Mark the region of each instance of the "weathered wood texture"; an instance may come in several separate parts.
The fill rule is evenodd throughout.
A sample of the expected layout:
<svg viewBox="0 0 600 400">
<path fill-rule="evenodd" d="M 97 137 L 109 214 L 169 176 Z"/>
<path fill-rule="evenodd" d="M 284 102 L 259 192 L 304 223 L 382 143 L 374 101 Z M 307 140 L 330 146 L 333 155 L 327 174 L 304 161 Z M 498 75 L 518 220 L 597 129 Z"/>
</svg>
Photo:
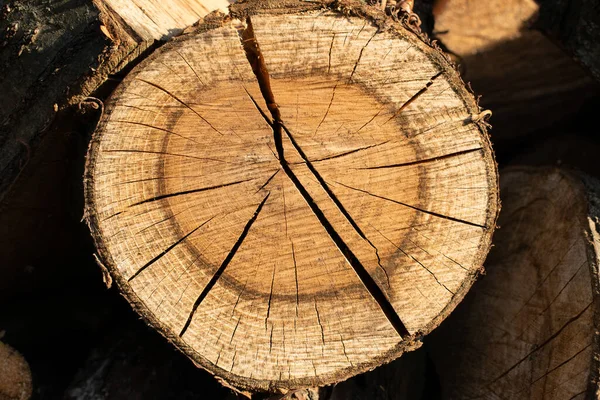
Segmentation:
<svg viewBox="0 0 600 400">
<path fill-rule="evenodd" d="M 87 218 L 102 260 L 129 301 L 144 318 L 200 365 L 239 388 L 254 390 L 285 390 L 333 383 L 365 371 L 420 345 L 417 339 L 438 325 L 463 297 L 476 276 L 487 253 L 497 214 L 496 168 L 479 106 L 442 53 L 416 34 L 374 8 L 358 3 L 335 3 L 331 10 L 306 11 L 283 4 L 278 9 L 256 8 L 244 2 L 219 24 L 200 26 L 197 33 L 169 43 L 134 69 L 114 94 L 91 144 L 86 175 Z"/>
<path fill-rule="evenodd" d="M 0 342 L 0 400 L 27 400 L 31 397 L 32 391 L 32 385 L 31 372 L 28 364 L 24 358 L 15 350 L 4 343 Z"/>
<path fill-rule="evenodd" d="M 540 28 L 590 70 L 596 79 L 600 79 L 600 8 L 596 0 L 582 0 L 578 1 L 560 0 L 538 0 L 540 7 L 539 19 L 536 23 L 536 27 Z"/>
<path fill-rule="evenodd" d="M 38 144 L 61 109 L 78 103 L 96 90 L 110 75 L 118 72 L 130 61 L 135 59 L 156 39 L 166 38 L 178 33 L 213 9 L 227 7 L 226 0 L 183 0 L 164 2 L 153 0 L 138 1 L 134 3 L 124 0 L 74 0 L 70 1 L 14 0 L 3 3 L 0 12 L 0 67 L 2 74 L 0 81 L 0 186 L 0 200 L 27 163 Z"/>
<path fill-rule="evenodd" d="M 493 111 L 492 119 L 494 143 L 500 151 L 507 141 L 549 128 L 558 122 L 574 114 L 591 98 L 600 94 L 600 87 L 585 70 L 540 32 L 529 28 L 540 7 L 532 0 L 495 0 L 491 1 L 439 0 L 434 10 L 435 22 L 434 33 L 450 51 L 457 55 L 463 71 L 463 76 L 482 97 L 480 105 Z"/>
<path fill-rule="evenodd" d="M 463 302 L 436 332 L 428 337 L 446 399 L 589 399 L 598 397 L 598 265 L 599 235 L 598 183 L 554 168 L 512 168 L 503 171 L 501 177 L 503 211 L 499 220 L 500 228 L 494 238 L 494 246 L 486 262 L 486 275 L 476 283 Z"/>
</svg>

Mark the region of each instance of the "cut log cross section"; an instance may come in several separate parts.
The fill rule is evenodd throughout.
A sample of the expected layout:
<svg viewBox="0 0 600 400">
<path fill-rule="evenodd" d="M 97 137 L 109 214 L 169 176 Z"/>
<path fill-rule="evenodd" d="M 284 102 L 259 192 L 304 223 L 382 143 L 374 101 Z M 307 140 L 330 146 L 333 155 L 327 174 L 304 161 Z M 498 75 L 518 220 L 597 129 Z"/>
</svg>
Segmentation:
<svg viewBox="0 0 600 400">
<path fill-rule="evenodd" d="M 86 175 L 87 218 L 102 261 L 136 310 L 195 362 L 238 388 L 250 390 L 284 390 L 333 383 L 390 361 L 419 344 L 418 337 L 431 331 L 449 314 L 471 286 L 488 251 L 498 209 L 496 167 L 477 103 L 443 54 L 407 28 L 372 9 L 341 6 L 337 11 L 326 9 L 296 11 L 244 9 L 185 36 L 166 45 L 133 70 L 113 96 L 90 145 Z"/>
</svg>

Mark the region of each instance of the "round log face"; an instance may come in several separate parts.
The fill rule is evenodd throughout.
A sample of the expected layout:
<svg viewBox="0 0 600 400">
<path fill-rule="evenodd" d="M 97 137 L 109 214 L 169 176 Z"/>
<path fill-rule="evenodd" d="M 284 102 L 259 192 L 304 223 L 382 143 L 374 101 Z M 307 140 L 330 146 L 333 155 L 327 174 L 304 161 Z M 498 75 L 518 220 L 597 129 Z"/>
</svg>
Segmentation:
<svg viewBox="0 0 600 400">
<path fill-rule="evenodd" d="M 88 161 L 86 193 L 89 221 L 102 259 L 129 300 L 146 319 L 199 364 L 237 386 L 252 389 L 282 389 L 336 382 L 399 356 L 405 350 L 417 346 L 413 337 L 431 331 L 453 308 L 469 288 L 489 248 L 497 211 L 496 169 L 485 128 L 471 118 L 479 112 L 474 99 L 442 55 L 399 25 L 384 31 L 365 19 L 324 11 L 289 15 L 261 14 L 246 21 L 224 20 L 222 26 L 185 37 L 165 46 L 133 71 L 113 96 L 93 140 Z"/>
</svg>

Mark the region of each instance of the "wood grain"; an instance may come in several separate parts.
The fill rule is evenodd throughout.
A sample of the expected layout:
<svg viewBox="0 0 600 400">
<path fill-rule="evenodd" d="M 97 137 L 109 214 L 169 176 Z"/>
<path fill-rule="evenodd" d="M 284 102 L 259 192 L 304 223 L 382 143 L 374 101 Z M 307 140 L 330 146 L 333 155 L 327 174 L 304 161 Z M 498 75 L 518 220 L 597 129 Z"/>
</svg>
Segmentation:
<svg viewBox="0 0 600 400">
<path fill-rule="evenodd" d="M 488 250 L 498 208 L 495 165 L 484 124 L 472 120 L 481 111 L 444 56 L 401 25 L 374 13 L 380 20 L 357 17 L 350 8 L 341 11 L 269 12 L 225 18 L 220 26 L 168 44 L 132 72 L 112 98 L 91 144 L 86 175 L 87 215 L 101 258 L 131 303 L 154 326 L 201 366 L 242 389 L 281 391 L 336 382 L 372 368 L 420 345 L 417 339 L 441 322 L 462 298 L 475 277 Z"/>
<path fill-rule="evenodd" d="M 587 179 L 585 185 L 578 176 L 557 169 L 524 167 L 504 170 L 501 180 L 503 211 L 499 220 L 500 227 L 494 238 L 495 245 L 486 262 L 486 275 L 478 282 L 452 316 L 431 336 L 432 351 L 446 399 L 573 399 L 596 398 L 598 390 L 598 335 L 597 331 L 598 289 L 598 210 L 597 183 Z"/>
</svg>

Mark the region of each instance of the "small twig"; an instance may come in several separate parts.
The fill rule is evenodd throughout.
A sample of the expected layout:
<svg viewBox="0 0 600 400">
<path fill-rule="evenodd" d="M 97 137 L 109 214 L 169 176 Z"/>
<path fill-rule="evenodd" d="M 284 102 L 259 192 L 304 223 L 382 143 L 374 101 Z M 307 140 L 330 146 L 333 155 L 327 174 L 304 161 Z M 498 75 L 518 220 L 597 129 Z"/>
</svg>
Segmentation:
<svg viewBox="0 0 600 400">
<path fill-rule="evenodd" d="M 104 106 L 103 101 L 95 97 L 86 97 L 78 103 L 78 108 L 82 113 L 86 113 L 86 109 L 91 108 L 95 110 L 100 110 L 100 117 L 103 115 L 104 111 Z"/>
<path fill-rule="evenodd" d="M 491 117 L 492 113 L 492 111 L 490 110 L 483 110 L 478 114 L 474 114 L 471 116 L 471 120 L 474 122 L 485 122 Z"/>
</svg>

